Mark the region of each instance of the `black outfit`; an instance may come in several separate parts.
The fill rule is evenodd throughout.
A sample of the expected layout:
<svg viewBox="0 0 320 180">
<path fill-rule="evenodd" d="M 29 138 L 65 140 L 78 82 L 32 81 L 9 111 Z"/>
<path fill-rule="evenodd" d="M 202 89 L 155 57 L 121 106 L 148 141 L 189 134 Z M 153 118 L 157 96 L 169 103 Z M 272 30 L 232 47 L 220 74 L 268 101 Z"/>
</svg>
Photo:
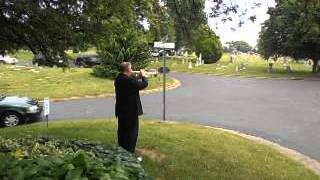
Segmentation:
<svg viewBox="0 0 320 180">
<path fill-rule="evenodd" d="M 139 116 L 143 114 L 143 112 L 140 98 L 139 91 L 146 88 L 148 85 L 148 80 L 144 77 L 139 79 L 134 76 L 130 77 L 124 74 L 119 74 L 115 81 L 116 101 L 115 110 L 115 114 L 118 119 L 118 141 L 119 145 L 128 151 L 134 153 L 138 136 L 139 128 Z"/>
</svg>

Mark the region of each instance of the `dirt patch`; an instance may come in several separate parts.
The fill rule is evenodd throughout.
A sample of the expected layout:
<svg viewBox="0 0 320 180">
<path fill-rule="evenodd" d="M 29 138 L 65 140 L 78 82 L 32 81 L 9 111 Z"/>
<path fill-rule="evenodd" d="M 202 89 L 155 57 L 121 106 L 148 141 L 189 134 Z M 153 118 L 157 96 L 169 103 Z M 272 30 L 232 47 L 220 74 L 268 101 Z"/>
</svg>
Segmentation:
<svg viewBox="0 0 320 180">
<path fill-rule="evenodd" d="M 138 149 L 138 153 L 145 157 L 146 157 L 152 160 L 153 161 L 160 163 L 163 162 L 164 159 L 165 161 L 166 155 L 163 154 L 157 150 L 145 149 Z"/>
</svg>

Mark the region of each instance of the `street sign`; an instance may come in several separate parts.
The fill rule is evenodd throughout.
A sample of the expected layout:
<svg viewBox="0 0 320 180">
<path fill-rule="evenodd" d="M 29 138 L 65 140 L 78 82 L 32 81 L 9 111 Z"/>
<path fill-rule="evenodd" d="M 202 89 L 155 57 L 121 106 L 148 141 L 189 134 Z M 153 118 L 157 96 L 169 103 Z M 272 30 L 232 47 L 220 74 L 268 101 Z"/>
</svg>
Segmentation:
<svg viewBox="0 0 320 180">
<path fill-rule="evenodd" d="M 44 101 L 44 115 L 47 116 L 50 114 L 50 102 L 49 98 L 45 98 Z"/>
<path fill-rule="evenodd" d="M 157 48 L 163 48 L 163 42 L 154 42 L 154 47 Z"/>
<path fill-rule="evenodd" d="M 175 43 L 164 43 L 163 46 L 164 49 L 175 49 Z"/>
<path fill-rule="evenodd" d="M 164 49 L 175 49 L 175 43 L 168 43 L 158 42 L 154 42 L 154 46 L 155 48 Z"/>
</svg>

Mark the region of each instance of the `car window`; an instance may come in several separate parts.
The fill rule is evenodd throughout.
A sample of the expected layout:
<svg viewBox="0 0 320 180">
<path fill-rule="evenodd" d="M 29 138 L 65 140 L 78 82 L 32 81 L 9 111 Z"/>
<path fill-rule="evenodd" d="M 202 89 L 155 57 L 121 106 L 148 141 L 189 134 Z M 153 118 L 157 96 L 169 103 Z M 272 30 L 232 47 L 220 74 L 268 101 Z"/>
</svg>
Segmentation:
<svg viewBox="0 0 320 180">
<path fill-rule="evenodd" d="M 98 59 L 95 57 L 91 57 L 92 62 L 93 61 L 96 61 Z"/>
<path fill-rule="evenodd" d="M 44 55 L 40 53 L 41 54 L 37 54 L 36 58 L 39 59 L 44 59 Z"/>
<path fill-rule="evenodd" d="M 1 96 L 0 94 L 0 101 L 2 101 L 5 97 L 6 96 Z"/>
</svg>

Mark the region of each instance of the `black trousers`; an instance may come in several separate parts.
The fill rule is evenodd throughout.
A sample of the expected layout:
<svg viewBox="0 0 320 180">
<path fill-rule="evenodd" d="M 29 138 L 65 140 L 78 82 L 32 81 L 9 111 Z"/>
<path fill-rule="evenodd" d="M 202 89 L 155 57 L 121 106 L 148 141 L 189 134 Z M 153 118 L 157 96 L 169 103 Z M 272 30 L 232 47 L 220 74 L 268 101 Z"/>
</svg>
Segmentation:
<svg viewBox="0 0 320 180">
<path fill-rule="evenodd" d="M 139 119 L 138 115 L 134 116 L 128 116 L 124 115 L 126 116 L 118 116 L 118 142 L 119 146 L 132 153 L 136 152 L 135 151 L 137 141 L 139 132 Z"/>
</svg>

